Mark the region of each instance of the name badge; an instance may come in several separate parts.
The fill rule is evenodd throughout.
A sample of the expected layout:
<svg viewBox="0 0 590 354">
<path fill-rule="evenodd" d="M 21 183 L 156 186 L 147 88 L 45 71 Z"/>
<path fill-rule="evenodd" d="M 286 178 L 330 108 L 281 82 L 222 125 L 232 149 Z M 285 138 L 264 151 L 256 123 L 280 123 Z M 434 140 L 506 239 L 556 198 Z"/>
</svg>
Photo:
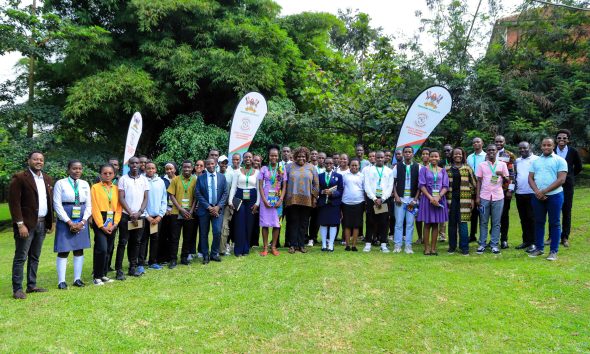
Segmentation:
<svg viewBox="0 0 590 354">
<path fill-rule="evenodd" d="M 112 211 L 107 211 L 107 217 L 104 224 L 103 223 L 103 227 L 107 227 L 110 224 L 114 224 L 114 212 Z"/>
<path fill-rule="evenodd" d="M 278 202 L 279 198 L 276 196 L 269 196 L 267 199 L 268 202 L 270 206 L 274 207 Z"/>
<path fill-rule="evenodd" d="M 497 184 L 499 180 L 499 177 L 496 175 L 490 177 L 492 178 L 490 179 L 492 184 Z"/>
<path fill-rule="evenodd" d="M 181 207 L 184 208 L 188 208 L 189 206 L 189 199 L 187 198 L 185 198 L 181 200 Z"/>
<path fill-rule="evenodd" d="M 250 200 L 250 190 L 243 190 L 243 199 L 246 200 Z"/>
<path fill-rule="evenodd" d="M 276 192 L 275 190 L 271 190 L 270 192 L 269 190 L 268 196 L 269 198 L 273 198 L 276 197 Z"/>
<path fill-rule="evenodd" d="M 411 196 L 411 190 L 409 189 L 404 189 L 404 197 L 407 197 Z"/>
<path fill-rule="evenodd" d="M 71 215 L 71 219 L 80 219 L 81 215 L 81 207 L 79 206 L 73 206 Z"/>
<path fill-rule="evenodd" d="M 504 162 L 509 162 L 510 160 L 510 158 L 508 157 L 502 156 L 497 158 L 499 159 L 497 160 Z"/>
<path fill-rule="evenodd" d="M 439 197 L 440 195 L 440 190 L 438 189 L 433 189 L 432 192 L 432 196 L 435 197 Z"/>
<path fill-rule="evenodd" d="M 376 195 L 379 199 L 382 195 L 382 189 L 381 187 L 377 187 L 376 190 Z"/>
</svg>

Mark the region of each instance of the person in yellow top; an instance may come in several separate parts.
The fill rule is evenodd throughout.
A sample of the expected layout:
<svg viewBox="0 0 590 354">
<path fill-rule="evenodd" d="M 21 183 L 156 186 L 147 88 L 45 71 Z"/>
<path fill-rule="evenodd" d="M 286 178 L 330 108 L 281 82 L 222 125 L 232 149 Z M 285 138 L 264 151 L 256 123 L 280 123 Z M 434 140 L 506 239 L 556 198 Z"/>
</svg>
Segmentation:
<svg viewBox="0 0 590 354">
<path fill-rule="evenodd" d="M 168 266 L 171 269 L 175 268 L 177 264 L 178 250 L 181 231 L 183 235 L 183 240 L 181 252 L 181 264 L 187 265 L 191 262 L 188 259 L 190 248 L 190 236 L 194 235 L 195 221 L 193 214 L 196 204 L 194 195 L 194 191 L 196 186 L 196 177 L 192 174 L 193 166 L 190 160 L 185 160 L 182 165 L 182 174 L 173 178 L 167 190 L 173 205 L 171 212 L 173 217 L 172 226 L 172 233 L 170 243 L 170 260 Z"/>
<path fill-rule="evenodd" d="M 117 188 L 112 182 L 115 175 L 115 168 L 109 164 L 101 166 L 100 170 L 101 182 L 94 184 L 91 188 L 92 215 L 93 219 L 94 241 L 94 256 L 93 260 L 94 278 L 93 284 L 97 285 L 101 285 L 114 281 L 107 277 L 108 249 L 114 247 L 115 235 L 115 231 L 120 221 L 122 212 L 122 208 L 118 198 L 118 192 Z"/>
</svg>

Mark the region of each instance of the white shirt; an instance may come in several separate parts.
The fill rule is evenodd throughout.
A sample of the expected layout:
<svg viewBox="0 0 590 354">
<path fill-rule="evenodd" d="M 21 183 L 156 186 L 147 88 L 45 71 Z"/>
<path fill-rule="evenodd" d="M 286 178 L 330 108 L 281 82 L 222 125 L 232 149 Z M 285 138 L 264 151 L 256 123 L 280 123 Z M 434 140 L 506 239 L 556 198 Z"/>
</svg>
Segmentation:
<svg viewBox="0 0 590 354">
<path fill-rule="evenodd" d="M 43 176 L 43 174 L 41 171 L 38 176 L 30 169 L 31 174 L 32 174 L 37 188 L 39 205 L 38 212 L 38 217 L 45 217 L 48 211 L 47 204 L 48 200 L 47 199 L 47 193 Z"/>
<path fill-rule="evenodd" d="M 347 174 L 350 174 L 351 173 L 350 168 L 349 168 L 345 170 L 341 170 L 340 167 L 336 167 L 335 172 L 341 174 L 343 176 Z"/>
<path fill-rule="evenodd" d="M 470 154 L 467 158 L 467 162 L 470 167 L 471 167 L 475 174 L 478 165 L 486 160 L 486 154 L 483 150 L 478 154 L 474 153 Z"/>
<path fill-rule="evenodd" d="M 355 174 L 351 173 L 348 169 L 348 173 L 343 174 L 343 180 L 344 190 L 342 198 L 342 203 L 349 205 L 355 205 L 364 202 L 364 177 L 362 173 L 358 172 Z"/>
<path fill-rule="evenodd" d="M 366 168 L 365 172 L 363 172 L 364 178 L 364 189 L 366 194 L 368 198 L 374 201 L 378 198 L 376 194 L 378 188 L 382 190 L 381 197 L 382 201 L 384 201 L 391 197 L 391 195 L 393 188 L 393 177 L 392 170 L 384 165 L 380 168 L 376 166 L 371 166 Z"/>
<path fill-rule="evenodd" d="M 407 171 L 405 174 L 404 186 L 404 190 L 411 190 L 411 171 L 408 175 Z M 401 195 L 399 196 L 403 203 L 408 204 L 412 201 L 414 196 L 412 196 L 412 195 L 408 196 Z M 393 168 L 392 173 L 394 181 L 394 185 L 395 185 L 395 181 L 397 178 L 397 167 L 401 165 L 400 164 L 396 164 Z M 403 164 L 405 170 L 406 166 L 402 161 L 402 166 Z M 410 166 L 413 164 L 411 162 Z M 402 183 L 400 182 L 398 181 L 398 183 Z"/>
<path fill-rule="evenodd" d="M 217 200 L 219 197 L 217 189 L 217 172 L 211 173 L 207 171 L 206 173 L 207 177 L 207 181 L 209 198 L 209 205 L 213 205 L 217 204 L 215 199 L 214 201 L 213 199 L 213 189 L 215 189 L 215 195 Z M 213 175 L 213 178 L 210 177 Z M 212 182 L 213 180 L 213 184 L 212 186 Z"/>
<path fill-rule="evenodd" d="M 567 145 L 566 145 L 564 149 L 562 151 L 558 146 L 555 150 L 557 155 L 562 158 L 565 159 L 569 149 Z"/>
<path fill-rule="evenodd" d="M 129 208 L 133 213 L 139 211 L 143 202 L 144 198 L 144 192 L 150 190 L 149 183 L 147 179 L 144 175 L 140 175 L 136 178 L 129 177 L 129 174 L 125 174 L 125 175 L 121 177 L 118 183 L 118 189 L 124 191 L 125 195 L 125 200 Z M 127 212 L 123 209 L 123 213 L 127 214 Z"/>
<path fill-rule="evenodd" d="M 58 180 L 55 184 L 53 195 L 53 205 L 58 218 L 66 223 L 71 220 L 68 214 L 63 207 L 62 203 L 75 203 L 75 193 L 73 188 L 69 181 L 69 177 Z M 91 205 L 90 186 L 86 181 L 79 179 L 77 180 L 79 199 L 79 203 L 85 203 L 85 210 L 82 219 L 86 221 L 91 215 Z"/>
<path fill-rule="evenodd" d="M 521 157 L 517 158 L 515 162 L 516 168 L 516 194 L 533 194 L 534 192 L 530 186 L 528 180 L 529 173 L 533 162 L 540 157 L 533 154 L 532 153 L 528 158 L 524 159 Z"/>
<path fill-rule="evenodd" d="M 231 188 L 229 195 L 228 202 L 229 205 L 233 205 L 233 199 L 235 195 L 238 188 L 243 189 L 256 189 L 256 205 L 259 205 L 260 201 L 260 195 L 258 185 L 258 178 L 259 170 L 253 169 L 252 167 L 253 173 L 247 178 L 240 170 L 236 170 L 235 174 L 233 177 Z M 246 179 L 249 182 L 246 186 Z M 253 196 L 249 197 L 253 199 Z"/>
</svg>

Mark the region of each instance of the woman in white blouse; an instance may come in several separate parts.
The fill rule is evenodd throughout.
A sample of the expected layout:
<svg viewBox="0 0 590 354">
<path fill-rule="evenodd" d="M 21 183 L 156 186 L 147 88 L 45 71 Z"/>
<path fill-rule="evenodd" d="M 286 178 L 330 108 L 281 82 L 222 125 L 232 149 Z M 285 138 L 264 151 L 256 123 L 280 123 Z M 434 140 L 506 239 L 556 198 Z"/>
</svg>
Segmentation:
<svg viewBox="0 0 590 354">
<path fill-rule="evenodd" d="M 240 208 L 234 212 L 232 219 L 232 226 L 234 233 L 234 254 L 238 257 L 249 254 L 250 242 L 254 229 L 260 198 L 257 181 L 258 179 L 259 170 L 255 169 L 253 165 L 253 155 L 247 151 L 243 156 L 244 166 L 233 176 L 231 189 L 229 194 L 228 203 L 231 208 Z M 234 198 L 241 199 L 241 205 L 234 205 Z"/>
<path fill-rule="evenodd" d="M 360 161 L 356 158 L 351 160 L 350 165 L 350 173 L 343 174 L 344 190 L 342 200 L 342 206 L 344 237 L 346 244 L 345 251 L 357 251 L 356 244 L 359 233 L 359 229 L 362 228 L 363 214 L 365 208 L 364 187 L 364 175 L 359 171 L 360 165 Z M 352 235 L 352 242 L 349 240 Z"/>
<path fill-rule="evenodd" d="M 91 247 L 88 223 L 88 219 L 91 215 L 91 206 L 90 185 L 85 181 L 80 179 L 83 169 L 81 162 L 77 160 L 73 160 L 68 163 L 68 177 L 57 181 L 54 187 L 53 202 L 57 217 L 54 245 L 54 250 L 57 254 L 56 264 L 58 277 L 58 289 L 67 289 L 66 276 L 67 259 L 70 251 L 74 253 L 74 286 L 81 287 L 85 285 L 81 279 L 84 258 L 83 249 Z"/>
</svg>

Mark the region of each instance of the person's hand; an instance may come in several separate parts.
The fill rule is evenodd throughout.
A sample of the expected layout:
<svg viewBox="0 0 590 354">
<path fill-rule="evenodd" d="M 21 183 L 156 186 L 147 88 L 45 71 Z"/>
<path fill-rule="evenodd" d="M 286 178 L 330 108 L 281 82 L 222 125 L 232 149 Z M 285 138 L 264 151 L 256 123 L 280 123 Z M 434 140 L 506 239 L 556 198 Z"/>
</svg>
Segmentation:
<svg viewBox="0 0 590 354">
<path fill-rule="evenodd" d="M 228 204 L 228 205 L 231 210 L 234 210 L 234 205 L 231 203 Z"/>
<path fill-rule="evenodd" d="M 184 219 L 191 219 L 191 215 L 190 212 L 183 208 L 179 211 L 182 213 Z"/>
<path fill-rule="evenodd" d="M 402 203 L 401 199 L 400 197 L 396 195 L 395 197 L 394 195 L 394 200 L 396 204 L 401 205 Z"/>
<path fill-rule="evenodd" d="M 258 210 L 258 205 L 254 204 L 251 209 L 252 210 L 252 214 L 256 214 Z"/>
<path fill-rule="evenodd" d="M 281 199 L 280 197 L 276 204 L 275 205 L 275 206 L 273 207 L 278 208 L 282 205 L 283 201 L 282 197 Z"/>
<path fill-rule="evenodd" d="M 111 225 L 110 225 L 106 227 L 102 226 L 101 229 L 104 232 L 109 235 L 111 234 L 113 230 L 113 226 Z"/>
<path fill-rule="evenodd" d="M 537 190 L 535 193 L 535 195 L 537 199 L 542 201 L 546 199 L 547 199 L 547 197 L 542 190 Z"/>
<path fill-rule="evenodd" d="M 432 197 L 430 201 L 432 205 L 437 206 L 435 207 L 440 207 L 439 200 L 440 202 L 440 197 Z"/>
<path fill-rule="evenodd" d="M 331 196 L 333 194 L 333 190 L 331 189 L 327 189 L 325 194 L 329 196 Z"/>
<path fill-rule="evenodd" d="M 165 215 L 168 216 L 171 214 L 171 210 L 166 210 L 166 211 Z"/>
<path fill-rule="evenodd" d="M 478 208 L 479 207 L 481 203 L 481 199 L 478 195 L 475 200 L 475 204 Z"/>
<path fill-rule="evenodd" d="M 154 218 L 150 217 L 152 216 L 147 216 L 146 219 L 150 224 L 154 224 Z"/>
<path fill-rule="evenodd" d="M 497 176 L 503 177 L 503 171 L 501 170 L 497 170 L 496 173 Z"/>
<path fill-rule="evenodd" d="M 508 200 L 511 200 L 513 192 L 511 190 L 507 190 L 505 198 Z"/>
<path fill-rule="evenodd" d="M 470 205 L 471 205 L 471 209 L 475 209 L 474 208 L 475 203 L 474 200 L 471 200 Z"/>
<path fill-rule="evenodd" d="M 266 208 L 271 208 L 271 206 L 268 201 L 269 200 L 263 199 L 263 202 Z"/>
<path fill-rule="evenodd" d="M 379 208 L 381 208 L 383 202 L 381 198 L 377 198 L 375 201 L 375 205 Z"/>
<path fill-rule="evenodd" d="M 22 224 L 18 226 L 19 237 L 20 236 L 22 238 L 27 238 L 29 236 L 29 232 L 27 227 L 23 224 Z"/>
</svg>

